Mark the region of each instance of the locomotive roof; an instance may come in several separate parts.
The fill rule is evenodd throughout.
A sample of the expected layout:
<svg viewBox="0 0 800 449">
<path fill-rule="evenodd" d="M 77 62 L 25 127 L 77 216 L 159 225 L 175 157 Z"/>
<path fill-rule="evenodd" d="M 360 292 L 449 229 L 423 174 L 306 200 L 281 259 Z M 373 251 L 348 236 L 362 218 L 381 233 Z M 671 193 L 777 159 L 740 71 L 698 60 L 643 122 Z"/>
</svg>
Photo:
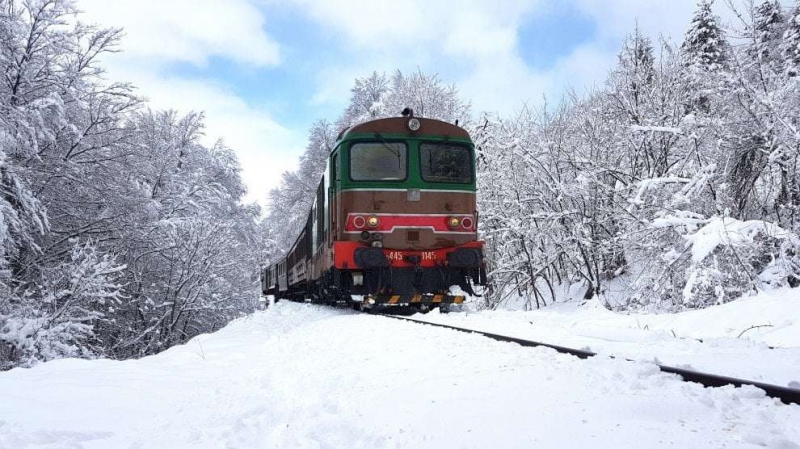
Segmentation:
<svg viewBox="0 0 800 449">
<path fill-rule="evenodd" d="M 432 135 L 452 137 L 469 138 L 467 131 L 456 125 L 443 121 L 427 118 L 415 117 L 420 123 L 420 128 L 416 131 L 411 131 L 407 124 L 412 117 L 394 117 L 365 122 L 355 125 L 342 131 L 337 140 L 342 140 L 353 134 L 375 133 L 378 134 L 405 134 L 411 137 L 425 135 Z"/>
</svg>

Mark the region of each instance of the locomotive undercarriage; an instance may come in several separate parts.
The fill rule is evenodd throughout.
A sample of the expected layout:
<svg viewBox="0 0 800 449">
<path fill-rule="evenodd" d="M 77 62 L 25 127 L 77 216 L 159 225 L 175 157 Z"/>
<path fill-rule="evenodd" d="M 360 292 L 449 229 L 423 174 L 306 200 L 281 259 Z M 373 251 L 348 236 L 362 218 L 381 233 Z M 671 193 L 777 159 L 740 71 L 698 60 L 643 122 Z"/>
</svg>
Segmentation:
<svg viewBox="0 0 800 449">
<path fill-rule="evenodd" d="M 465 299 L 464 294 L 453 294 L 449 292 L 451 286 L 458 286 L 465 294 L 476 295 L 472 284 L 481 285 L 485 283 L 485 271 L 480 268 L 467 269 L 446 267 L 426 268 L 400 268 L 387 267 L 355 270 L 332 269 L 316 282 L 304 282 L 293 285 L 277 298 L 333 305 L 350 306 L 358 310 L 405 310 L 415 312 L 427 312 L 434 308 L 447 312 L 452 304 L 461 304 Z"/>
<path fill-rule="evenodd" d="M 471 269 L 447 267 L 424 268 L 420 267 L 382 267 L 356 270 L 333 269 L 324 276 L 317 289 L 319 299 L 323 302 L 349 303 L 359 309 L 409 308 L 424 312 L 437 307 L 445 311 L 449 310 L 449 304 L 461 304 L 465 299 L 463 294 L 449 294 L 450 286 L 458 286 L 465 294 L 476 295 L 471 285 L 484 283 L 485 273 L 480 267 Z"/>
</svg>

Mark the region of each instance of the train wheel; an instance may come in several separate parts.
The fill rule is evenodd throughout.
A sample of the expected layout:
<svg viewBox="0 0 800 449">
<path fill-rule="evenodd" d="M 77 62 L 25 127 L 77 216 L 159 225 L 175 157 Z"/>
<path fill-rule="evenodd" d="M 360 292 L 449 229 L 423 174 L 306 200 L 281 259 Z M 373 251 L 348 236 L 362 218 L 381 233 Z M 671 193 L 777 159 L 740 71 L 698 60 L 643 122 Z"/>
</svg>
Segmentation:
<svg viewBox="0 0 800 449">
<path fill-rule="evenodd" d="M 317 285 L 317 295 L 319 299 L 319 303 L 327 305 L 335 305 L 335 301 L 331 300 L 330 296 L 322 284 Z"/>
</svg>

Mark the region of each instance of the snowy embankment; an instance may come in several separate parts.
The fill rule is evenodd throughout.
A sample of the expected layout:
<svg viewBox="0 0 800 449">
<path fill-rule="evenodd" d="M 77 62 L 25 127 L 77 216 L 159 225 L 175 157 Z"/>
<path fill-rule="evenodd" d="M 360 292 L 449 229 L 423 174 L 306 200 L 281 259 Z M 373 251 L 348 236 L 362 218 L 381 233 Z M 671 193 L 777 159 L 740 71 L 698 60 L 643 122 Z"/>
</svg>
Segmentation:
<svg viewBox="0 0 800 449">
<path fill-rule="evenodd" d="M 750 380 L 800 388 L 800 289 L 782 289 L 704 309 L 673 314 L 622 314 L 609 311 L 596 301 L 570 301 L 527 312 L 505 310 L 460 313 L 415 315 L 414 319 L 439 323 L 538 341 L 643 361 L 648 361 Z"/>
<path fill-rule="evenodd" d="M 237 321 L 215 334 L 205 335 L 155 356 L 125 362 L 62 360 L 0 374 L 0 447 L 81 447 L 90 448 L 145 447 L 437 447 L 749 447 L 759 445 L 788 448 L 800 447 L 800 406 L 779 404 L 754 388 L 705 389 L 659 372 L 653 364 L 598 357 L 584 361 L 543 348 L 526 348 L 464 333 L 322 307 L 281 302 L 270 309 Z"/>
</svg>

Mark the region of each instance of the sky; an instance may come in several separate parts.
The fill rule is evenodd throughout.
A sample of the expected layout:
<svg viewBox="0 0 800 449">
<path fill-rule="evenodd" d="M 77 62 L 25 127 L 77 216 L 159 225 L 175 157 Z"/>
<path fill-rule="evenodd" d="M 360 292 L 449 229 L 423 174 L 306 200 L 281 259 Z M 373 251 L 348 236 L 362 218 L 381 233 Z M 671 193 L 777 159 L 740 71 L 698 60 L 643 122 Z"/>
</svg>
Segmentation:
<svg viewBox="0 0 800 449">
<path fill-rule="evenodd" d="M 695 8 L 696 0 L 507 0 L 499 3 L 483 0 L 404 0 L 398 1 L 354 0 L 77 0 L 81 21 L 125 29 L 120 52 L 104 57 L 108 79 L 132 82 L 155 109 L 174 109 L 180 112 L 203 111 L 206 116 L 206 143 L 221 139 L 238 154 L 248 192 L 246 201 L 268 205 L 268 190 L 279 185 L 282 172 L 295 169 L 304 150 L 311 125 L 321 119 L 335 121 L 348 103 L 355 78 L 369 76 L 374 70 L 383 73 L 422 71 L 457 87 L 463 99 L 470 101 L 474 112 L 489 111 L 511 116 L 525 104 L 539 104 L 545 94 L 552 101 L 560 99 L 566 86 L 580 91 L 603 83 L 625 36 L 637 26 L 656 43 L 662 34 L 680 42 Z"/>
</svg>

